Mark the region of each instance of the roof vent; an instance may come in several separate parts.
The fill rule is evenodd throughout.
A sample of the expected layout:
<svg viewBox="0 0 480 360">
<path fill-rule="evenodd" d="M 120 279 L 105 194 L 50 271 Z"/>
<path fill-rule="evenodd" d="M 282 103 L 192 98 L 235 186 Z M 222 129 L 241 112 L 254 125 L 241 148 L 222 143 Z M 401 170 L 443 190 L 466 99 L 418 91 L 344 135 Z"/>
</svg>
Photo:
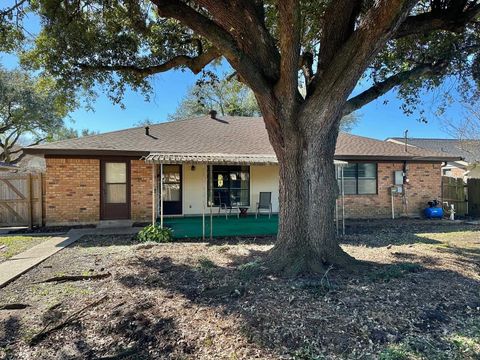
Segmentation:
<svg viewBox="0 0 480 360">
<path fill-rule="evenodd" d="M 209 111 L 209 114 L 212 119 L 216 119 L 217 113 L 217 111 L 212 109 L 212 110 Z"/>
<path fill-rule="evenodd" d="M 151 135 L 149 133 L 149 128 L 150 130 L 149 126 L 145 126 L 145 135 L 147 136 Z"/>
</svg>

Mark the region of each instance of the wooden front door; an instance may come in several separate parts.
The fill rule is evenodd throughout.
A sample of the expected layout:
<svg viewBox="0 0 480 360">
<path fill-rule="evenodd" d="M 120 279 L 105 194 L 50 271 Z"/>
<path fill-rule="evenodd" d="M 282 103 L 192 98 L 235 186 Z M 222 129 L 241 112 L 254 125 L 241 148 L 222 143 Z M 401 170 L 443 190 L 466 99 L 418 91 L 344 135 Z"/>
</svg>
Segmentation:
<svg viewBox="0 0 480 360">
<path fill-rule="evenodd" d="M 101 220 L 113 220 L 130 219 L 130 161 L 122 160 L 101 160 Z"/>
<path fill-rule="evenodd" d="M 182 215 L 182 165 L 175 165 L 163 165 L 163 209 L 164 215 Z"/>
</svg>

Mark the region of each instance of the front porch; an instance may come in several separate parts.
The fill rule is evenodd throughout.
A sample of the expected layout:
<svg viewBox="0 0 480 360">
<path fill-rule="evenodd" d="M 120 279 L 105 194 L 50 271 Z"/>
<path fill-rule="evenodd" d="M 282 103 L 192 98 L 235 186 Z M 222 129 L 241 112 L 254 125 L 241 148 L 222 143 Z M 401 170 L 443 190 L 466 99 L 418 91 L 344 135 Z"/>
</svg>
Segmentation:
<svg viewBox="0 0 480 360">
<path fill-rule="evenodd" d="M 213 216 L 212 220 L 213 224 L 212 237 L 243 236 L 276 236 L 278 227 L 278 215 L 274 214 L 270 218 L 266 215 L 261 215 L 256 219 L 254 215 L 239 218 L 235 215 L 229 216 L 227 220 L 224 216 Z M 172 229 L 174 238 L 178 239 L 185 238 L 202 238 L 203 233 L 202 220 L 202 216 L 193 216 L 189 217 L 164 218 L 164 226 L 168 227 Z M 205 233 L 207 237 L 210 235 L 210 218 L 205 218 Z"/>
</svg>

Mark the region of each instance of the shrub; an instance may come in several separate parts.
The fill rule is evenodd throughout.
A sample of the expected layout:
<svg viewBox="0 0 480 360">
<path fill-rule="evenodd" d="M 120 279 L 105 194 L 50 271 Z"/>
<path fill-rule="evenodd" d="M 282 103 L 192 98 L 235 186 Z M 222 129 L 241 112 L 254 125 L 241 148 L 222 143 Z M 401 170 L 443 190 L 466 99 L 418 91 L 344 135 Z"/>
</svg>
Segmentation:
<svg viewBox="0 0 480 360">
<path fill-rule="evenodd" d="M 173 239 L 173 233 L 172 229 L 168 228 L 163 228 L 157 225 L 149 225 L 145 227 L 137 234 L 136 239 L 141 242 L 155 242 L 162 243 L 171 242 Z"/>
</svg>

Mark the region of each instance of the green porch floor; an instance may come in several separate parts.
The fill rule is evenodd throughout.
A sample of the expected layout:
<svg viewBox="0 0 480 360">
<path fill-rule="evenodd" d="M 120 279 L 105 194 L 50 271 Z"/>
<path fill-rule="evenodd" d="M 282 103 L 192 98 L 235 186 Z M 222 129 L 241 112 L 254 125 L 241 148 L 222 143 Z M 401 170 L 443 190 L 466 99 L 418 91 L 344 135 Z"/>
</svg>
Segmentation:
<svg viewBox="0 0 480 360">
<path fill-rule="evenodd" d="M 268 215 L 260 215 L 257 220 L 254 216 L 250 216 L 238 218 L 234 215 L 229 216 L 227 220 L 224 216 L 219 216 L 213 215 L 213 237 L 234 236 L 251 236 L 276 235 L 278 227 L 278 216 L 273 214 L 270 220 Z M 202 238 L 202 217 L 183 217 L 181 218 L 164 218 L 164 226 L 173 229 L 174 238 Z M 210 217 L 205 215 L 205 235 L 208 239 L 210 235 Z"/>
</svg>

